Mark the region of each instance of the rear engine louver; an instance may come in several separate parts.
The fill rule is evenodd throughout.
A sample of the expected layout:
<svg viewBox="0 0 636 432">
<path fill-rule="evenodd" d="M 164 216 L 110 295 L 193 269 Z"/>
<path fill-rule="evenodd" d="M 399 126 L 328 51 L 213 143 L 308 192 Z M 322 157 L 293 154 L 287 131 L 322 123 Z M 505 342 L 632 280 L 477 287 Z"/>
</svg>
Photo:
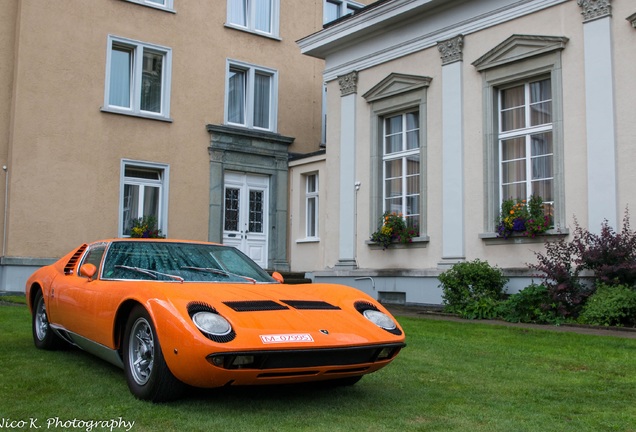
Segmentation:
<svg viewBox="0 0 636 432">
<path fill-rule="evenodd" d="M 289 309 L 288 307 L 273 301 L 267 300 L 263 301 L 236 301 L 224 302 L 224 304 L 238 312 L 270 311 L 281 310 Z"/>
<path fill-rule="evenodd" d="M 73 269 L 74 271 L 75 266 L 83 253 L 86 249 L 88 244 L 84 244 L 75 252 L 64 268 L 64 274 L 69 275 L 73 274 Z"/>
<path fill-rule="evenodd" d="M 282 302 L 295 309 L 308 310 L 340 310 L 340 307 L 331 304 L 323 301 L 318 301 L 296 300 L 281 300 Z"/>
</svg>

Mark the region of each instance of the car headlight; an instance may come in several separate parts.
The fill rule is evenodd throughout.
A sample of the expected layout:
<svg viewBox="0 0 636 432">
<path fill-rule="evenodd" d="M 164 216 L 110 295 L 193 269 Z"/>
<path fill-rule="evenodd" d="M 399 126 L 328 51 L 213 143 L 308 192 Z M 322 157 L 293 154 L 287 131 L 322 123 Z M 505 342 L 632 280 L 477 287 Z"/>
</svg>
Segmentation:
<svg viewBox="0 0 636 432">
<path fill-rule="evenodd" d="M 192 315 L 192 319 L 197 328 L 204 333 L 216 336 L 223 336 L 229 334 L 232 330 L 230 323 L 224 318 L 218 314 L 206 311 L 198 312 Z"/>
<path fill-rule="evenodd" d="M 362 312 L 364 317 L 378 326 L 388 331 L 395 330 L 397 326 L 393 320 L 387 315 L 382 312 L 375 310 L 371 309 L 367 309 Z"/>
</svg>

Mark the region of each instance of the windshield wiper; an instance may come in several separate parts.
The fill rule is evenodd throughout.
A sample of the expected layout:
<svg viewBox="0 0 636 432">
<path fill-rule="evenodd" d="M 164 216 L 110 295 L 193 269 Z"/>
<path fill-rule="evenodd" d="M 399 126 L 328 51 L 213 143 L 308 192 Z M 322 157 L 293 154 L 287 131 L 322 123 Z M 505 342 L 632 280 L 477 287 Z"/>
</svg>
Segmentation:
<svg viewBox="0 0 636 432">
<path fill-rule="evenodd" d="M 232 276 L 240 278 L 248 281 L 255 284 L 257 280 L 250 277 L 237 274 L 219 269 L 203 267 L 187 266 L 182 266 L 181 269 L 192 270 L 211 273 L 220 275 L 228 277 Z"/>
<path fill-rule="evenodd" d="M 156 280 L 160 276 L 164 276 L 176 280 L 180 282 L 184 282 L 186 280 L 180 276 L 168 274 L 153 270 L 130 266 L 122 265 L 115 265 L 114 268 L 121 268 L 127 270 L 133 271 L 144 274 L 151 277 Z"/>
</svg>

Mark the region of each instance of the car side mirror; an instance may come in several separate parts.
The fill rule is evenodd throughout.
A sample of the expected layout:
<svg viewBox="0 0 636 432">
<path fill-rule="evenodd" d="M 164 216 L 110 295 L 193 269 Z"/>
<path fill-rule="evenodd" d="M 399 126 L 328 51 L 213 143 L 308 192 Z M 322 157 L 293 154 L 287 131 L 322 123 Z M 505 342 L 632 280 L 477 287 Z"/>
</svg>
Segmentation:
<svg viewBox="0 0 636 432">
<path fill-rule="evenodd" d="M 276 280 L 279 283 L 284 283 L 284 278 L 281 273 L 280 273 L 276 271 L 272 273 L 272 278 Z"/>
<path fill-rule="evenodd" d="M 82 265 L 80 269 L 80 275 L 86 277 L 91 281 L 95 275 L 97 271 L 96 265 L 89 263 L 86 264 Z"/>
</svg>

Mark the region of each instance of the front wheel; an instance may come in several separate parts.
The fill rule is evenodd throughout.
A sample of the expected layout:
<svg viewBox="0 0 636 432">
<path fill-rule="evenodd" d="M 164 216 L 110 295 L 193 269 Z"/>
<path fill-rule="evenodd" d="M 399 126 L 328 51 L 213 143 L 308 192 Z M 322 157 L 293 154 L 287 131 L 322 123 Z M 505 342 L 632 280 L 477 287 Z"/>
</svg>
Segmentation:
<svg viewBox="0 0 636 432">
<path fill-rule="evenodd" d="M 166 364 L 159 342 L 154 325 L 147 311 L 141 306 L 137 306 L 132 310 L 127 322 L 123 342 L 123 355 L 125 374 L 130 391 L 139 399 L 160 402 L 174 399 L 180 396 L 183 384 L 175 378 Z"/>
<path fill-rule="evenodd" d="M 33 305 L 32 324 L 32 333 L 35 346 L 40 349 L 53 350 L 60 348 L 63 342 L 57 334 L 55 334 L 49 323 L 46 307 L 42 292 L 38 291 L 35 296 Z"/>
</svg>

